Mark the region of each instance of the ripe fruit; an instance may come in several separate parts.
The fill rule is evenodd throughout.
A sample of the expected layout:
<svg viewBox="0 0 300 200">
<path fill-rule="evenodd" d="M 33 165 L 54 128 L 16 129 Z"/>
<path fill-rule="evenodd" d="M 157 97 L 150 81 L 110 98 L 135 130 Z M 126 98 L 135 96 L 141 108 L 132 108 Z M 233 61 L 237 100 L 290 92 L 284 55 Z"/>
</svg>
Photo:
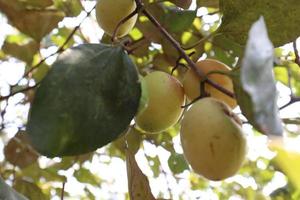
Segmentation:
<svg viewBox="0 0 300 200">
<path fill-rule="evenodd" d="M 164 72 L 156 71 L 145 76 L 146 87 L 148 91 L 149 100 L 148 105 L 144 111 L 138 113 L 135 119 L 136 123 L 139 127 L 145 131 L 150 132 L 159 132 L 164 130 L 175 124 L 181 116 L 183 110 L 181 107 L 184 103 L 184 92 L 180 82 L 176 79 L 170 75 Z"/>
<path fill-rule="evenodd" d="M 119 22 L 126 17 L 136 9 L 136 4 L 134 0 L 98 0 L 96 8 L 96 18 L 100 27 L 109 35 L 112 36 Z M 128 34 L 134 26 L 136 22 L 137 18 L 137 14 L 136 14 L 119 27 L 118 32 L 116 35 L 118 37 L 122 37 Z"/>
<path fill-rule="evenodd" d="M 200 79 L 195 72 L 191 69 L 189 69 L 186 73 L 184 78 L 183 85 L 186 94 L 189 100 L 192 100 L 200 96 Z M 205 59 L 207 60 L 203 60 L 196 63 L 197 67 L 205 74 L 207 74 L 212 71 L 218 71 L 229 72 L 230 68 L 223 63 L 213 59 Z M 208 84 L 205 84 L 205 91 L 211 95 L 211 96 L 224 102 L 230 106 L 232 108 L 236 107 L 237 103 L 234 99 L 230 97 Z M 231 80 L 228 76 L 220 74 L 214 74 L 216 73 L 208 75 L 208 78 L 230 91 L 233 92 L 233 85 Z"/>
<path fill-rule="evenodd" d="M 226 104 L 213 98 L 205 98 L 198 101 L 192 105 L 190 109 L 186 112 L 181 123 L 181 131 L 180 133 L 181 141 L 185 157 L 195 172 L 211 180 L 221 180 L 229 177 L 235 174 L 241 166 L 244 160 L 246 152 L 246 140 L 243 134 L 239 120 Z"/>
</svg>

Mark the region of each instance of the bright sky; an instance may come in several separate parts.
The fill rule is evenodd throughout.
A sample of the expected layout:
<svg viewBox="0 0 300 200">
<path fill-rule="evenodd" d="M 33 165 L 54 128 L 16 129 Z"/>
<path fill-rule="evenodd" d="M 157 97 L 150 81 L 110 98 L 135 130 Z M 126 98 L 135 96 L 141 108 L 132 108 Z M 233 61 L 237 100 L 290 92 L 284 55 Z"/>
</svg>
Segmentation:
<svg viewBox="0 0 300 200">
<path fill-rule="evenodd" d="M 101 189 L 88 186 L 99 199 L 114 200 L 119 200 L 123 199 L 123 194 L 127 192 L 127 183 L 126 166 L 123 160 L 116 158 L 112 158 L 111 164 L 107 165 L 100 162 L 101 161 L 109 160 L 110 158 L 103 156 L 99 157 L 95 156 L 92 162 L 87 162 L 84 166 L 103 179 L 111 180 L 111 184 L 104 184 Z M 151 187 L 155 196 L 161 191 L 165 194 L 164 198 L 169 198 L 167 184 L 170 187 L 174 196 L 174 200 L 178 200 L 178 195 L 183 191 L 187 191 L 188 196 L 184 196 L 183 199 L 195 199 L 199 197 L 202 199 L 219 199 L 213 193 L 211 189 L 204 191 L 191 191 L 188 179 L 189 175 L 187 171 L 179 175 L 183 179 L 177 184 L 167 165 L 167 160 L 169 156 L 168 152 L 162 148 L 146 143 L 145 144 L 145 152 L 147 155 L 154 156 L 158 155 L 163 169 L 167 175 L 161 174 L 158 179 L 150 178 Z M 6 120 L 10 124 L 6 131 L 5 142 L 15 134 L 18 126 L 21 126 L 26 118 L 29 107 L 28 105 L 23 106 L 17 104 L 24 96 L 21 94 L 9 99 L 9 105 L 7 109 Z M 0 62 L 0 95 L 8 95 L 8 84 L 14 84 L 21 78 L 24 72 L 24 64 L 14 59 L 9 59 L 8 61 Z M 263 136 L 259 137 L 253 137 L 252 128 L 248 125 L 244 125 L 247 134 L 249 145 L 248 159 L 255 160 L 260 156 L 270 158 L 275 155 L 266 148 L 267 138 Z M 65 190 L 73 195 L 75 198 L 65 198 L 66 200 L 79 199 L 75 196 L 84 194 L 83 185 L 71 176 L 78 165 L 73 168 L 65 172 L 61 172 L 62 175 L 66 175 L 68 179 Z M 96 23 L 92 14 L 93 19 L 86 19 L 82 25 L 82 32 L 92 42 L 98 43 L 103 33 Z M 16 33 L 15 29 L 7 24 L 5 19 L 0 14 L 0 24 L 1 28 L 0 35 L 0 47 L 7 35 Z M 277 173 L 273 182 L 268 185 L 264 190 L 265 194 L 268 194 L 278 187 L 283 186 L 286 182 L 284 177 L 281 173 Z M 136 156 L 139 165 L 142 170 L 147 176 L 152 177 L 152 172 L 145 157 L 143 152 L 139 151 Z M 225 180 L 229 182 L 234 181 L 240 182 L 245 187 L 249 186 L 256 190 L 257 187 L 253 178 L 246 178 L 238 175 Z M 286 117 L 291 116 L 299 117 L 300 113 L 300 104 L 296 104 L 285 109 L 280 113 Z M 60 26 L 74 27 L 86 16 L 83 12 L 79 17 L 66 19 L 58 25 Z M 179 137 L 174 137 L 174 142 L 177 153 L 182 153 Z M 280 96 L 286 96 L 290 91 L 284 86 L 278 83 L 278 87 L 282 93 Z M 55 46 L 42 51 L 42 55 L 46 56 L 57 50 Z M 84 1 L 83 3 L 86 10 L 90 10 L 94 5 L 94 1 Z M 42 158 L 40 162 L 42 166 L 46 167 L 50 160 L 46 158 Z M 209 16 L 204 19 L 208 22 L 217 20 L 217 16 Z M 4 159 L 2 152 L 3 146 L 2 140 L 0 142 L 0 162 Z M 199 9 L 198 15 L 202 15 L 206 13 L 207 9 Z M 300 143 L 299 139 L 294 141 L 292 147 L 298 147 Z M 55 56 L 47 60 L 48 65 L 55 61 L 55 57 Z M 284 46 L 285 51 L 291 50 L 291 44 Z M 280 99 L 281 106 L 287 99 Z M 218 186 L 220 183 L 215 182 L 211 186 Z M 1 108 L 5 107 L 4 103 L 0 103 Z M 99 149 L 98 152 L 103 153 L 104 149 Z M 262 164 L 257 167 L 262 168 L 266 167 Z M 195 9 L 195 0 L 194 3 L 191 9 Z M 236 197 L 232 197 L 231 200 L 239 199 Z M 58 197 L 52 200 L 61 200 Z M 81 42 L 79 38 L 75 38 L 79 42 Z M 296 127 L 290 126 L 291 130 Z"/>
</svg>

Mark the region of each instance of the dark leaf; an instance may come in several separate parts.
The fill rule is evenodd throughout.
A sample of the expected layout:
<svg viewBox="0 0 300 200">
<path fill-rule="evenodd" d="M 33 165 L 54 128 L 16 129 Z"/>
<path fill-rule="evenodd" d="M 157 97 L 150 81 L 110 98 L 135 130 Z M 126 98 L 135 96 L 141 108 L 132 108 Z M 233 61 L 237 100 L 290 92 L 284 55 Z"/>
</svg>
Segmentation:
<svg viewBox="0 0 300 200">
<path fill-rule="evenodd" d="M 141 90 L 137 72 L 135 66 L 121 47 L 114 47 L 97 44 L 87 44 L 75 47 L 64 52 L 54 64 L 36 92 L 30 113 L 28 125 L 28 132 L 33 145 L 36 149 L 44 155 L 51 157 L 58 156 L 77 155 L 93 151 L 103 146 L 116 139 L 125 130 L 136 113 L 138 108 Z"/>
</svg>

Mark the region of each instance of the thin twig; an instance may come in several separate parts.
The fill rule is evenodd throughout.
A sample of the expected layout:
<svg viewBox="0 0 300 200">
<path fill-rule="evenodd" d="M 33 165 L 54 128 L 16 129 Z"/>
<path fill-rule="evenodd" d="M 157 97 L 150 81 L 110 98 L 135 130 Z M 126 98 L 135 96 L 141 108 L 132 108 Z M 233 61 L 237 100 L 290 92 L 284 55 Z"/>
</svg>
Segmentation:
<svg viewBox="0 0 300 200">
<path fill-rule="evenodd" d="M 137 6 L 136 9 L 127 16 L 124 18 L 119 22 L 114 30 L 114 31 L 112 35 L 112 42 L 115 42 L 117 38 L 117 34 L 119 29 L 120 29 L 121 25 L 122 25 L 131 18 L 138 13 L 141 7 Z"/>
<path fill-rule="evenodd" d="M 295 55 L 295 62 L 300 68 L 300 61 L 299 52 L 297 48 L 297 44 L 296 39 L 293 43 L 293 47 Z"/>
<path fill-rule="evenodd" d="M 187 69 L 187 66 L 181 63 L 180 62 L 181 58 L 182 59 L 181 55 L 176 61 L 175 67 L 172 68 L 171 75 L 173 75 L 174 71 L 180 66 L 186 67 Z M 189 54 L 187 55 L 190 57 L 195 54 L 195 51 L 194 51 Z"/>
<path fill-rule="evenodd" d="M 62 185 L 61 198 L 61 200 L 64 200 L 64 196 L 65 186 L 66 182 L 63 182 Z"/>
<path fill-rule="evenodd" d="M 182 47 L 183 50 L 189 50 L 194 48 L 198 46 L 199 45 L 204 44 L 204 42 L 205 42 L 212 37 L 215 36 L 219 35 L 221 33 L 214 34 L 216 33 L 211 33 L 213 34 L 210 34 L 200 39 L 200 40 L 188 47 Z"/>
<path fill-rule="evenodd" d="M 0 102 L 4 100 L 6 100 L 11 97 L 19 93 L 22 93 L 33 89 L 37 87 L 40 83 L 39 82 L 35 84 L 35 85 L 24 88 L 11 93 L 9 95 L 5 96 L 1 96 L 0 98 Z"/>
<path fill-rule="evenodd" d="M 291 98 L 289 102 L 279 108 L 279 110 L 281 110 L 296 102 L 299 102 L 300 101 L 300 97 L 292 96 L 291 97 Z"/>
</svg>

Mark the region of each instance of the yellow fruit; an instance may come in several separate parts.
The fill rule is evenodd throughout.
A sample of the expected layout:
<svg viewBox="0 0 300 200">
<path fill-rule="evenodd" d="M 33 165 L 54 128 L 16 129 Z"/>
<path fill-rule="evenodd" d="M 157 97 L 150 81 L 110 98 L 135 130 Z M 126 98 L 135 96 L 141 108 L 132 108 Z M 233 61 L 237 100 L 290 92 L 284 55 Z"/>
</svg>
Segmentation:
<svg viewBox="0 0 300 200">
<path fill-rule="evenodd" d="M 195 72 L 191 69 L 189 69 L 186 73 L 184 78 L 183 85 L 186 94 L 189 100 L 193 100 L 198 97 L 200 96 L 200 79 Z M 218 71 L 229 72 L 230 68 L 223 63 L 213 59 L 205 59 L 207 60 L 203 60 L 196 63 L 197 67 L 205 74 L 207 74 L 212 71 Z M 205 84 L 205 91 L 210 94 L 210 96 L 222 101 L 229 105 L 232 108 L 236 107 L 237 103 L 236 100 L 230 97 L 208 84 Z M 221 86 L 230 91 L 233 92 L 233 86 L 232 81 L 228 76 L 220 74 L 211 74 L 207 76 L 210 79 Z"/>
<path fill-rule="evenodd" d="M 236 115 L 232 113 L 229 106 L 218 100 L 213 98 L 205 98 L 194 103 L 184 115 L 181 125 L 180 137 L 185 157 L 195 172 L 211 180 L 221 180 L 229 177 L 237 173 L 245 158 L 246 152 L 246 140 L 242 131 L 240 122 Z"/>
<path fill-rule="evenodd" d="M 180 82 L 176 79 L 170 75 L 164 72 L 156 71 L 147 75 L 144 79 L 146 83 L 146 87 L 148 91 L 148 106 L 143 111 L 138 113 L 135 119 L 137 126 L 143 130 L 147 132 L 159 132 L 164 130 L 170 127 L 176 123 L 180 117 L 182 113 L 183 109 L 181 107 L 184 103 L 184 98 L 185 100 L 183 89 Z"/>
<path fill-rule="evenodd" d="M 96 17 L 99 25 L 108 35 L 112 36 L 119 22 L 126 17 L 136 9 L 136 4 L 134 0 L 98 0 L 96 8 Z M 137 14 L 136 14 L 119 27 L 118 32 L 116 35 L 118 37 L 122 37 L 128 34 L 134 26 L 136 22 L 137 18 Z"/>
</svg>

